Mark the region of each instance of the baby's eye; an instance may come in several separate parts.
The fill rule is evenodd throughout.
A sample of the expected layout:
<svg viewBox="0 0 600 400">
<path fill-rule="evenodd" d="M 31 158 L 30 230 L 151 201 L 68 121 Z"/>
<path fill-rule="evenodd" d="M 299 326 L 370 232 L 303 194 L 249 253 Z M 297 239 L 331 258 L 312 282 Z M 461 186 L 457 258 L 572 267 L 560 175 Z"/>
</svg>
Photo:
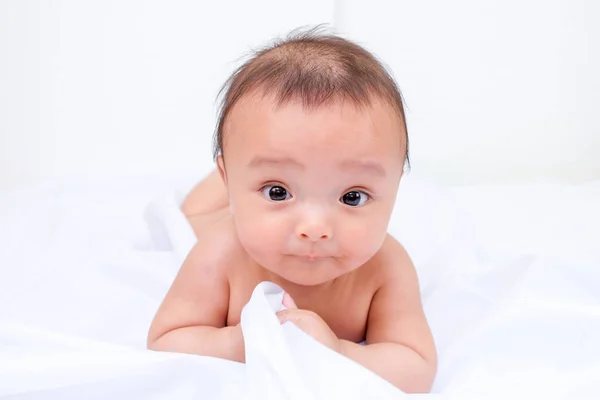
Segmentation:
<svg viewBox="0 0 600 400">
<path fill-rule="evenodd" d="M 351 206 L 355 207 L 364 205 L 365 202 L 369 199 L 369 195 L 361 191 L 349 191 L 342 196 L 340 200 L 345 204 Z"/>
<path fill-rule="evenodd" d="M 262 193 L 268 198 L 273 201 L 283 201 L 291 198 L 291 196 L 286 189 L 281 186 L 277 185 L 267 185 L 262 189 Z"/>
</svg>

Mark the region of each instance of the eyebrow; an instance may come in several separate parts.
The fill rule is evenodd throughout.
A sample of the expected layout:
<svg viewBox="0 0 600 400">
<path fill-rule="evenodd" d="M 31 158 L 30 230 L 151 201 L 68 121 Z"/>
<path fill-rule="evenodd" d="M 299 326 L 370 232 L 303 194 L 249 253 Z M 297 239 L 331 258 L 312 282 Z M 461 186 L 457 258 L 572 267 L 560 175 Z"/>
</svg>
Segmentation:
<svg viewBox="0 0 600 400">
<path fill-rule="evenodd" d="M 267 166 L 274 167 L 291 166 L 300 169 L 304 169 L 303 165 L 297 161 L 289 157 L 271 157 L 257 156 L 252 159 L 248 165 L 249 167 L 258 168 L 256 167 Z"/>
<path fill-rule="evenodd" d="M 343 161 L 340 165 L 342 168 L 351 170 L 360 171 L 366 172 L 380 177 L 385 177 L 386 175 L 385 169 L 378 163 L 373 161 L 351 160 L 346 160 L 348 161 Z"/>
<path fill-rule="evenodd" d="M 385 177 L 386 175 L 385 169 L 378 163 L 373 161 L 353 160 L 347 160 L 340 162 L 339 167 L 345 170 L 350 170 L 358 172 L 364 172 L 381 177 Z M 304 165 L 290 157 L 271 157 L 257 156 L 252 159 L 248 165 L 249 167 L 256 168 L 264 166 L 273 167 L 279 167 L 290 166 L 299 169 L 305 169 Z"/>
</svg>

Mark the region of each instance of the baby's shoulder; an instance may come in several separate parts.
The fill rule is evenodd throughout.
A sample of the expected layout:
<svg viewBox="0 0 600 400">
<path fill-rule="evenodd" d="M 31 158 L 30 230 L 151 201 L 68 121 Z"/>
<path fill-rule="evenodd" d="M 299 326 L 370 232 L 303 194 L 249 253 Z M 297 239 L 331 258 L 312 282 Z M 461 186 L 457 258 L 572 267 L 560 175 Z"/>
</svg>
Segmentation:
<svg viewBox="0 0 600 400">
<path fill-rule="evenodd" d="M 231 217 L 226 217 L 210 226 L 210 232 L 198 236 L 198 241 L 190 253 L 189 257 L 194 259 L 194 263 L 203 268 L 212 270 L 217 273 L 229 276 L 232 272 L 232 267 L 240 264 L 240 262 L 246 259 L 246 254 L 235 233 L 235 228 Z"/>
</svg>

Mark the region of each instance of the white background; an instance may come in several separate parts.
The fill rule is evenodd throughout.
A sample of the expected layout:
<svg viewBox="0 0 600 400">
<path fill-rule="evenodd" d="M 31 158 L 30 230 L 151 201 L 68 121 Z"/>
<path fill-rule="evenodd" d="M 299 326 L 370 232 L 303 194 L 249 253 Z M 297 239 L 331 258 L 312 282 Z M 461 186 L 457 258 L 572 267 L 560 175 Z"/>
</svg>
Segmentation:
<svg viewBox="0 0 600 400">
<path fill-rule="evenodd" d="M 199 2 L 190 0 L 166 1 L 116 0 L 91 2 L 74 0 L 36 1 L 0 0 L 0 189 L 47 180 L 106 178 L 135 175 L 158 176 L 198 173 L 199 178 L 212 168 L 211 150 L 216 112 L 215 94 L 227 76 L 250 51 L 299 26 L 329 23 L 336 31 L 368 47 L 392 69 L 407 102 L 414 172 L 448 183 L 516 182 L 555 179 L 576 182 L 600 178 L 600 123 L 595 111 L 600 109 L 600 4 L 591 0 L 397 1 L 371 0 L 281 2 L 273 0 Z"/>
</svg>

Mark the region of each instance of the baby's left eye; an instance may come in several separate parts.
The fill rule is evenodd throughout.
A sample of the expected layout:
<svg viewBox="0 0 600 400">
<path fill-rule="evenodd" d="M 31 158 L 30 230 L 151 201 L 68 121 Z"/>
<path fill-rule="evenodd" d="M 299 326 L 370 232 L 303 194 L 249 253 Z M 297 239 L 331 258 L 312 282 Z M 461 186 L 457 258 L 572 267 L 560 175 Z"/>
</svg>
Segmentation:
<svg viewBox="0 0 600 400">
<path fill-rule="evenodd" d="M 340 201 L 347 205 L 354 207 L 362 206 L 369 199 L 369 195 L 361 191 L 349 191 L 343 195 L 340 199 Z"/>
</svg>

